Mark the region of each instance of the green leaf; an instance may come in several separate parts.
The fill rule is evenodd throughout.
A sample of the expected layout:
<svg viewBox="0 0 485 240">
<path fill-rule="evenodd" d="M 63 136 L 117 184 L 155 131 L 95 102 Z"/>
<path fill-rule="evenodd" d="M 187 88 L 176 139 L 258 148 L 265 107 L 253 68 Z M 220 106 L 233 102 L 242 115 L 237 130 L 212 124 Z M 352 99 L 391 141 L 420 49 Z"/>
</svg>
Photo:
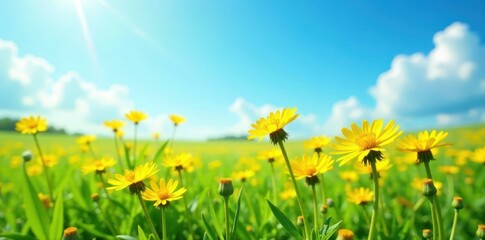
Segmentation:
<svg viewBox="0 0 485 240">
<path fill-rule="evenodd" d="M 123 146 L 125 158 L 125 162 L 126 162 L 129 169 L 133 169 L 132 161 L 130 161 L 130 150 L 127 146 L 127 145 L 123 143 Z"/>
<path fill-rule="evenodd" d="M 64 218 L 64 203 L 62 191 L 58 196 L 58 197 L 55 203 L 53 215 L 53 219 L 51 223 L 49 231 L 49 235 L 51 239 L 62 239 L 63 234 Z"/>
<path fill-rule="evenodd" d="M 142 228 L 138 225 L 138 234 L 139 240 L 147 240 L 147 238 Z"/>
<path fill-rule="evenodd" d="M 164 150 L 167 146 L 169 142 L 169 140 L 166 140 L 157 151 L 153 159 L 154 162 L 161 156 Z"/>
<path fill-rule="evenodd" d="M 204 234 L 204 240 L 207 237 L 212 240 L 218 240 L 216 232 L 214 230 L 207 221 L 203 214 L 201 215 L 202 217 L 203 223 L 206 230 Z"/>
<path fill-rule="evenodd" d="M 15 240 L 34 240 L 36 239 L 29 236 L 23 235 L 22 235 L 18 233 L 12 232 L 4 232 L 0 233 L 0 238 L 3 238 Z"/>
<path fill-rule="evenodd" d="M 241 187 L 241 188 L 238 195 L 237 203 L 235 212 L 234 221 L 232 229 L 232 234 L 231 239 L 236 239 L 235 236 L 236 229 L 238 222 L 239 215 L 240 209 L 241 198 L 243 190 L 243 187 Z"/>
<path fill-rule="evenodd" d="M 49 223 L 48 214 L 45 208 L 41 202 L 36 191 L 33 186 L 25 170 L 25 165 L 24 163 L 23 185 L 24 185 L 23 189 L 24 203 L 25 208 L 26 216 L 36 237 L 41 240 L 46 240 L 49 238 L 48 233 L 48 225 Z"/>
<path fill-rule="evenodd" d="M 85 224 L 81 222 L 77 222 L 76 224 L 82 229 L 96 236 L 101 239 L 115 239 L 114 237 L 110 235 L 100 231 L 98 231 L 96 226 L 92 225 Z"/>
<path fill-rule="evenodd" d="M 221 229 L 221 225 L 217 217 L 211 201 L 210 194 L 209 192 L 208 195 L 208 202 L 210 214 L 211 221 L 213 222 L 215 229 L 220 239 L 224 239 L 223 231 Z"/>
<path fill-rule="evenodd" d="M 137 238 L 127 235 L 118 235 L 117 234 L 116 239 L 133 240 L 137 240 Z"/>
<path fill-rule="evenodd" d="M 282 212 L 274 205 L 268 200 L 267 201 L 268 203 L 274 216 L 275 216 L 280 223 L 287 232 L 296 239 L 299 240 L 303 239 L 298 230 L 293 223 L 289 220 L 287 216 Z"/>
<path fill-rule="evenodd" d="M 327 240 L 331 238 L 331 237 L 339 228 L 342 222 L 342 220 L 333 225 L 329 227 L 328 228 L 324 234 L 323 240 Z"/>
</svg>

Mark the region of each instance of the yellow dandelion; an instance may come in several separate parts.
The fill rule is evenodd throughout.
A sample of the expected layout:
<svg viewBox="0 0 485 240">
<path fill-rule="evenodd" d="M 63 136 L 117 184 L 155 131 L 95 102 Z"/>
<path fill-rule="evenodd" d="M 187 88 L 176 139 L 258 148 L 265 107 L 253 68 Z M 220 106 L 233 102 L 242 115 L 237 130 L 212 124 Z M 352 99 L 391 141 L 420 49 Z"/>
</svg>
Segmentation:
<svg viewBox="0 0 485 240">
<path fill-rule="evenodd" d="M 84 174 L 88 174 L 92 172 L 96 172 L 97 174 L 101 174 L 106 172 L 106 169 L 115 165 L 117 163 L 116 162 L 113 158 L 107 157 L 103 157 L 102 159 L 91 162 L 85 163 L 82 169 L 82 171 Z"/>
<path fill-rule="evenodd" d="M 22 161 L 22 157 L 18 156 L 13 156 L 10 161 L 10 164 L 11 168 L 16 168 L 21 165 Z"/>
<path fill-rule="evenodd" d="M 140 122 L 144 120 L 148 117 L 146 113 L 145 113 L 141 111 L 133 110 L 125 114 L 125 117 L 129 120 L 131 121 L 136 125 Z"/>
<path fill-rule="evenodd" d="M 282 154 L 280 149 L 272 149 L 268 150 L 265 150 L 260 152 L 258 156 L 258 159 L 265 160 L 271 163 L 275 162 L 277 159 L 282 157 Z"/>
<path fill-rule="evenodd" d="M 418 155 L 418 163 L 425 162 L 429 162 L 430 160 L 434 160 L 433 155 L 431 149 L 439 147 L 451 145 L 447 143 L 439 143 L 445 139 L 448 134 L 447 132 L 440 131 L 438 134 L 436 130 L 432 130 L 430 134 L 428 131 L 419 132 L 417 137 L 413 135 L 409 135 L 403 138 L 402 140 L 398 141 L 398 150 L 406 152 L 416 152 Z"/>
<path fill-rule="evenodd" d="M 222 166 L 222 162 L 219 160 L 216 160 L 212 161 L 208 163 L 208 167 L 209 169 L 213 169 L 220 168 Z"/>
<path fill-rule="evenodd" d="M 118 120 L 112 120 L 110 121 L 106 121 L 104 122 L 104 126 L 105 126 L 112 129 L 113 132 L 117 133 L 125 124 L 125 122 Z"/>
<path fill-rule="evenodd" d="M 376 163 L 376 168 L 378 175 L 388 171 L 393 165 L 391 164 L 389 159 L 384 159 L 384 160 L 377 162 Z M 372 169 L 370 165 L 367 165 L 365 166 L 361 164 L 354 164 L 355 167 L 360 174 L 370 174 L 372 173 Z"/>
<path fill-rule="evenodd" d="M 282 200 L 286 200 L 293 199 L 296 197 L 296 190 L 295 192 L 294 188 L 288 187 L 280 193 L 280 197 Z"/>
<path fill-rule="evenodd" d="M 272 143 L 276 144 L 281 141 L 282 142 L 288 139 L 288 135 L 283 128 L 288 124 L 296 119 L 300 114 L 296 114 L 297 108 L 286 108 L 281 111 L 271 112 L 270 115 L 265 118 L 261 118 L 255 123 L 251 125 L 253 129 L 249 130 L 248 135 L 249 133 L 248 140 L 250 140 L 258 137 L 260 142 L 264 136 L 269 135 Z"/>
<path fill-rule="evenodd" d="M 156 132 L 155 131 L 152 135 L 152 138 L 155 140 L 159 140 L 160 138 L 160 133 Z"/>
<path fill-rule="evenodd" d="M 173 114 L 169 116 L 169 118 L 172 122 L 175 125 L 173 126 L 177 126 L 182 123 L 185 122 L 185 118 L 179 115 Z"/>
<path fill-rule="evenodd" d="M 307 155 L 303 155 L 301 158 L 297 158 L 291 165 L 294 173 L 295 179 L 301 179 L 305 178 L 307 185 L 313 185 L 319 182 L 318 174 L 327 172 L 333 168 L 334 160 L 331 159 L 331 157 L 325 154 L 321 154 L 319 157 L 317 153 L 314 153 L 311 157 Z"/>
<path fill-rule="evenodd" d="M 242 171 L 237 171 L 232 174 L 232 178 L 237 179 L 238 179 L 243 182 L 244 182 L 255 175 L 255 172 L 251 170 L 240 170 Z"/>
<path fill-rule="evenodd" d="M 187 170 L 191 165 L 192 159 L 192 155 L 188 153 L 180 153 L 180 154 L 168 156 L 164 159 L 163 166 L 168 167 L 173 167 L 176 171 Z"/>
<path fill-rule="evenodd" d="M 345 181 L 350 182 L 356 182 L 358 179 L 358 175 L 356 171 L 342 171 L 340 172 L 339 173 L 339 177 Z"/>
<path fill-rule="evenodd" d="M 51 202 L 52 202 L 49 196 L 45 194 L 41 193 L 38 193 L 38 197 L 42 204 L 43 204 L 44 208 L 46 208 L 47 209 L 51 207 Z"/>
<path fill-rule="evenodd" d="M 345 229 L 339 229 L 338 231 L 338 235 L 336 240 L 353 240 L 354 238 L 354 234 L 351 230 Z"/>
<path fill-rule="evenodd" d="M 84 135 L 79 137 L 78 137 L 76 141 L 78 145 L 85 146 L 89 145 L 96 140 L 96 136 L 94 135 Z"/>
<path fill-rule="evenodd" d="M 55 155 L 49 154 L 45 154 L 41 160 L 39 157 L 39 162 L 43 162 L 46 167 L 52 167 L 58 164 L 59 160 L 57 156 Z"/>
<path fill-rule="evenodd" d="M 332 140 L 328 137 L 324 135 L 322 136 L 313 137 L 308 140 L 304 141 L 304 147 L 310 149 L 311 149 L 318 153 L 321 152 L 324 147 L 328 145 L 331 141 Z"/>
<path fill-rule="evenodd" d="M 32 177 L 33 176 L 37 176 L 41 174 L 42 174 L 43 170 L 43 169 L 42 165 L 38 164 L 33 164 L 27 167 L 27 175 Z"/>
<path fill-rule="evenodd" d="M 30 116 L 26 118 L 21 118 L 16 124 L 16 131 L 17 131 L 23 134 L 36 134 L 39 132 L 43 132 L 47 131 L 47 123 L 46 119 L 39 116 L 35 117 L 34 116 Z"/>
<path fill-rule="evenodd" d="M 114 186 L 106 188 L 109 190 L 121 190 L 129 187 L 131 194 L 137 194 L 145 190 L 145 184 L 142 182 L 146 179 L 149 178 L 158 172 L 158 167 L 153 162 L 149 162 L 135 168 L 134 170 L 125 170 L 124 175 L 119 174 L 115 174 L 115 179 L 108 179 L 108 183 Z"/>
<path fill-rule="evenodd" d="M 183 198 L 183 194 L 186 192 L 186 188 L 183 187 L 177 190 L 178 182 L 171 179 L 170 178 L 166 184 L 165 179 L 160 179 L 159 185 L 157 185 L 155 181 L 150 181 L 150 188 L 149 188 L 142 192 L 142 196 L 144 200 L 149 201 L 155 201 L 154 206 L 157 207 L 167 207 L 170 202 Z"/>
<path fill-rule="evenodd" d="M 485 147 L 481 147 L 483 148 L 479 148 L 474 151 L 472 156 L 471 159 L 473 161 L 478 163 L 485 164 Z"/>
<path fill-rule="evenodd" d="M 353 203 L 357 205 L 365 205 L 373 201 L 374 197 L 374 193 L 367 188 L 360 187 L 360 188 L 353 189 L 352 191 L 347 192 L 347 201 L 351 203 Z"/>
<path fill-rule="evenodd" d="M 442 166 L 438 167 L 438 170 L 443 173 L 445 174 L 452 175 L 457 174 L 459 172 L 459 168 L 455 166 Z"/>
<path fill-rule="evenodd" d="M 352 123 L 350 129 L 346 128 L 341 129 L 345 138 L 336 137 L 338 144 L 334 145 L 335 151 L 333 154 L 345 155 L 336 160 L 339 161 L 341 166 L 355 158 L 359 161 L 363 162 L 366 166 L 370 161 L 381 160 L 382 158 L 382 151 L 385 151 L 382 147 L 394 141 L 403 131 L 399 131 L 399 125 L 395 126 L 394 120 L 391 120 L 383 129 L 383 119 L 373 121 L 369 126 L 368 120 L 363 120 L 361 129 L 357 124 Z"/>
</svg>

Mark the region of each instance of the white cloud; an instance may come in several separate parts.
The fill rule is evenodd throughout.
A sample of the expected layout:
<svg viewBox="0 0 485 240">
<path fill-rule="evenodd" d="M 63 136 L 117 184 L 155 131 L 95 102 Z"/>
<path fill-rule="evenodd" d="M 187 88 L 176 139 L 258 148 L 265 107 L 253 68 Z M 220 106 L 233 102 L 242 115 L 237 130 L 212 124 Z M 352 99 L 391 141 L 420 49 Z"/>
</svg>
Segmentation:
<svg viewBox="0 0 485 240">
<path fill-rule="evenodd" d="M 93 133 L 102 133 L 102 121 L 118 116 L 132 108 L 133 104 L 129 97 L 129 89 L 125 86 L 114 84 L 105 89 L 99 87 L 95 84 L 84 79 L 75 72 L 67 72 L 56 78 L 54 74 L 54 67 L 45 59 L 31 55 L 20 56 L 16 45 L 12 42 L 0 40 L 0 109 L 3 114 L 7 114 L 17 117 L 30 114 L 36 112 L 47 117 L 49 122 L 56 126 L 64 128 L 72 132 L 87 132 L 86 129 Z"/>
<path fill-rule="evenodd" d="M 329 119 L 325 125 L 325 129 L 333 129 L 336 125 L 360 120 L 364 118 L 396 118 L 411 126 L 417 126 L 416 121 L 426 120 L 434 118 L 436 123 L 443 125 L 450 125 L 484 121 L 485 111 L 484 105 L 485 101 L 485 46 L 480 44 L 480 40 L 476 34 L 470 31 L 466 24 L 456 22 L 434 35 L 433 41 L 435 46 L 428 54 L 420 53 L 415 53 L 411 55 L 396 55 L 391 64 L 391 68 L 379 76 L 375 86 L 370 87 L 370 93 L 375 101 L 375 106 L 371 107 L 362 106 L 354 96 L 344 101 L 338 102 L 334 105 Z"/>
</svg>

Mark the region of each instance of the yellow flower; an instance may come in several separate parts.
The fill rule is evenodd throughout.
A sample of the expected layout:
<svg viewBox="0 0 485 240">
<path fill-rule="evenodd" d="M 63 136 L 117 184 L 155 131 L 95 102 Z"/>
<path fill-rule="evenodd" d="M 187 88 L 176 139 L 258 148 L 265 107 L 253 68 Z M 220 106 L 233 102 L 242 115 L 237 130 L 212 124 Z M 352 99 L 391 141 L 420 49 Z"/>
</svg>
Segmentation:
<svg viewBox="0 0 485 240">
<path fill-rule="evenodd" d="M 169 116 L 170 120 L 172 121 L 175 126 L 177 126 L 182 123 L 185 122 L 185 118 L 179 115 L 177 115 L 173 114 Z"/>
<path fill-rule="evenodd" d="M 125 122 L 118 120 L 112 120 L 110 121 L 105 121 L 104 124 L 107 127 L 112 129 L 112 131 L 116 133 L 117 132 L 125 125 Z"/>
<path fill-rule="evenodd" d="M 51 207 L 51 204 L 52 202 L 49 196 L 45 194 L 42 193 L 38 193 L 38 197 L 39 199 L 42 203 L 44 207 L 45 208 L 47 209 Z"/>
<path fill-rule="evenodd" d="M 357 205 L 365 205 L 373 201 L 374 195 L 374 194 L 370 189 L 361 187 L 362 188 L 353 189 L 353 191 L 351 191 L 347 192 L 347 199 L 348 201 Z"/>
<path fill-rule="evenodd" d="M 318 174 L 327 172 L 333 168 L 334 160 L 331 159 L 331 157 L 325 154 L 321 154 L 319 158 L 318 153 L 314 153 L 311 157 L 304 155 L 300 158 L 298 158 L 291 164 L 295 178 L 296 179 L 300 179 L 305 178 L 307 185 L 313 185 L 319 182 Z"/>
<path fill-rule="evenodd" d="M 338 235 L 336 240 L 353 240 L 354 238 L 354 234 L 351 230 L 345 229 L 339 229 L 338 231 Z"/>
<path fill-rule="evenodd" d="M 100 160 L 96 160 L 92 162 L 85 163 L 82 169 L 82 171 L 84 174 L 88 174 L 92 172 L 96 172 L 97 174 L 101 174 L 107 171 L 106 170 L 106 169 L 115 165 L 117 163 L 116 162 L 113 158 L 105 157 Z"/>
<path fill-rule="evenodd" d="M 339 173 L 339 177 L 344 180 L 348 182 L 356 182 L 358 179 L 358 175 L 356 171 L 342 171 L 340 172 Z"/>
<path fill-rule="evenodd" d="M 20 132 L 23 134 L 35 134 L 39 132 L 43 132 L 47 130 L 47 123 L 46 119 L 39 117 L 41 116 L 33 117 L 35 116 L 30 116 L 27 118 L 21 118 L 19 122 L 16 123 L 16 131 Z"/>
<path fill-rule="evenodd" d="M 89 145 L 96 140 L 96 136 L 94 135 L 84 135 L 77 138 L 77 143 L 82 146 L 86 146 Z"/>
<path fill-rule="evenodd" d="M 243 171 L 238 171 L 233 173 L 231 178 L 238 179 L 243 182 L 244 182 L 248 179 L 254 176 L 255 174 L 255 172 L 251 170 L 241 170 Z"/>
<path fill-rule="evenodd" d="M 446 174 L 453 175 L 458 173 L 459 172 L 459 168 L 455 166 L 442 166 L 438 167 L 438 170 L 443 173 Z"/>
<path fill-rule="evenodd" d="M 474 151 L 471 160 L 472 158 L 472 161 L 483 164 L 485 164 L 485 147 L 481 147 L 483 148 L 479 148 Z"/>
<path fill-rule="evenodd" d="M 41 174 L 43 170 L 42 165 L 38 164 L 34 164 L 27 167 L 27 174 L 30 176 L 37 176 Z"/>
<path fill-rule="evenodd" d="M 324 135 L 322 136 L 313 137 L 308 140 L 304 141 L 304 147 L 310 149 L 311 149 L 318 153 L 319 152 L 321 152 L 323 148 L 329 144 L 331 140 L 330 138 Z"/>
<path fill-rule="evenodd" d="M 286 108 L 281 111 L 271 112 L 270 115 L 265 118 L 261 118 L 255 123 L 251 125 L 253 129 L 249 130 L 248 135 L 249 133 L 248 140 L 250 140 L 258 137 L 260 142 L 265 135 L 270 135 L 271 143 L 276 144 L 281 141 L 285 141 L 289 135 L 282 129 L 288 124 L 294 120 L 299 116 L 296 112 L 297 108 Z"/>
<path fill-rule="evenodd" d="M 378 175 L 380 175 L 384 172 L 387 172 L 393 165 L 391 164 L 389 159 L 384 159 L 384 160 L 377 162 L 376 163 L 376 168 Z M 355 166 L 359 172 L 359 173 L 364 174 L 370 174 L 372 173 L 372 169 L 370 165 L 367 165 L 365 166 L 361 164 L 356 164 Z"/>
<path fill-rule="evenodd" d="M 290 185 L 289 184 L 285 184 L 285 190 L 280 193 L 280 197 L 282 200 L 286 200 L 293 199 L 296 197 L 296 192 L 294 188 L 290 187 Z"/>
<path fill-rule="evenodd" d="M 177 190 L 178 181 L 171 180 L 170 178 L 166 184 L 165 179 L 161 178 L 158 186 L 155 181 L 150 181 L 150 188 L 146 189 L 142 194 L 143 199 L 149 201 L 155 201 L 154 206 L 157 207 L 168 207 L 169 203 L 176 200 L 183 198 L 183 194 L 186 192 L 186 188 L 181 188 Z"/>
<path fill-rule="evenodd" d="M 144 120 L 148 117 L 144 112 L 135 110 L 133 110 L 125 114 L 125 116 L 128 120 L 132 121 L 135 125 Z"/>
<path fill-rule="evenodd" d="M 145 184 L 142 182 L 146 179 L 149 178 L 158 172 L 158 168 L 153 162 L 149 162 L 135 168 L 134 170 L 125 170 L 124 175 L 119 174 L 115 174 L 115 179 L 108 179 L 108 183 L 114 186 L 106 188 L 109 190 L 121 190 L 129 187 L 131 194 L 137 194 L 145 190 Z"/>
<path fill-rule="evenodd" d="M 392 142 L 403 132 L 398 130 L 400 125 L 394 126 L 394 120 L 391 120 L 383 129 L 383 120 L 374 120 L 370 126 L 366 119 L 362 123 L 362 129 L 354 123 L 351 124 L 351 129 L 345 128 L 342 129 L 342 134 L 346 138 L 336 137 L 338 144 L 334 145 L 336 152 L 332 153 L 344 155 L 336 161 L 340 161 L 340 167 L 355 158 L 367 165 L 370 161 L 381 160 L 382 156 L 383 146 Z"/>
<path fill-rule="evenodd" d="M 152 138 L 155 140 L 159 140 L 160 136 L 160 133 L 156 132 L 155 131 L 152 135 Z"/>
<path fill-rule="evenodd" d="M 10 161 L 10 164 L 11 168 L 17 168 L 22 162 L 22 158 L 19 156 L 13 156 Z"/>
<path fill-rule="evenodd" d="M 282 154 L 280 149 L 272 149 L 268 150 L 265 150 L 260 152 L 258 156 L 258 159 L 265 160 L 269 162 L 269 163 L 273 163 L 275 161 L 279 158 L 282 157 Z"/>
<path fill-rule="evenodd" d="M 222 162 L 218 160 L 215 160 L 208 163 L 208 168 L 211 169 L 220 168 L 222 166 Z"/>
<path fill-rule="evenodd" d="M 58 164 L 58 157 L 56 155 L 46 154 L 43 157 L 43 161 L 45 166 L 48 167 L 52 167 Z M 42 162 L 42 159 L 39 158 L 39 162 Z"/>
<path fill-rule="evenodd" d="M 446 143 L 440 143 L 449 133 L 441 131 L 438 134 L 436 130 L 434 130 L 430 133 L 427 131 L 419 132 L 417 137 L 413 135 L 409 135 L 403 138 L 402 140 L 398 141 L 398 150 L 406 152 L 417 152 L 418 156 L 418 163 L 425 162 L 429 162 L 430 160 L 434 160 L 433 155 L 431 149 L 444 146 L 451 145 Z"/>
<path fill-rule="evenodd" d="M 192 155 L 188 153 L 181 153 L 176 155 L 166 156 L 166 157 L 163 163 L 163 166 L 169 167 L 173 167 L 176 171 L 187 170 L 191 165 L 192 159 Z"/>
</svg>

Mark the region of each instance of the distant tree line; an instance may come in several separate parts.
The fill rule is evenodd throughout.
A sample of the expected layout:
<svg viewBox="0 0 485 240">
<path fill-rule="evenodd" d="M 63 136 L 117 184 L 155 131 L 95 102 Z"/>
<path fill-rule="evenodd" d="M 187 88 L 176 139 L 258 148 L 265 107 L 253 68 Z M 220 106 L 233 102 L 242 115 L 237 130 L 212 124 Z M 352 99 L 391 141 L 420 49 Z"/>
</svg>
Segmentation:
<svg viewBox="0 0 485 240">
<path fill-rule="evenodd" d="M 235 135 L 229 135 L 227 136 L 220 137 L 214 138 L 209 138 L 208 141 L 212 141 L 233 140 L 239 141 L 240 140 L 247 140 L 247 135 L 233 136 Z"/>
<path fill-rule="evenodd" d="M 16 122 L 20 121 L 18 120 L 20 119 L 4 118 L 0 118 L 0 131 L 16 131 L 15 128 Z M 47 132 L 51 133 L 66 134 L 67 134 L 64 128 L 57 128 L 52 126 L 48 126 L 48 128 Z"/>
</svg>

